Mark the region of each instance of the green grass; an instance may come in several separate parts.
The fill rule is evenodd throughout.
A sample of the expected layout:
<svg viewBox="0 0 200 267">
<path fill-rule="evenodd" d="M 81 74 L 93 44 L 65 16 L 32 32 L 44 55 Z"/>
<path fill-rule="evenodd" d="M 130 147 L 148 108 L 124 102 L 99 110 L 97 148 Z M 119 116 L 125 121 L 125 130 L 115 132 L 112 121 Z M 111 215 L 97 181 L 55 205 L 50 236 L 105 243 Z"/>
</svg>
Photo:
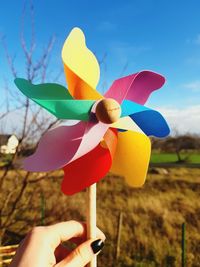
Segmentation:
<svg viewBox="0 0 200 267">
<path fill-rule="evenodd" d="M 164 153 L 152 152 L 151 159 L 151 163 L 174 163 L 178 161 L 177 155 L 174 153 Z M 189 154 L 185 153 L 181 153 L 181 157 L 182 159 L 186 159 L 186 162 L 191 163 L 197 164 L 199 163 L 200 165 L 200 153 L 195 153 Z"/>
</svg>

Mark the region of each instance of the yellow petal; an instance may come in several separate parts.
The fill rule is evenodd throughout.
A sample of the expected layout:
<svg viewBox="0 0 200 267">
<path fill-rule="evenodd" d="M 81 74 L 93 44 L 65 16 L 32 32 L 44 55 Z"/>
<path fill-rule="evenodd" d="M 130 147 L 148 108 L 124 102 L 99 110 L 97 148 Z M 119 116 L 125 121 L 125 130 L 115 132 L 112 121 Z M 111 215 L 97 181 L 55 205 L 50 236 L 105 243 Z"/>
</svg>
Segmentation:
<svg viewBox="0 0 200 267">
<path fill-rule="evenodd" d="M 93 53 L 86 47 L 85 41 L 85 37 L 82 31 L 78 28 L 74 28 L 69 35 L 65 42 L 63 46 L 62 52 L 62 56 L 66 78 L 69 90 L 72 96 L 77 99 L 99 99 L 103 98 L 101 94 L 96 91 L 95 89 L 99 80 L 100 72 L 99 65 L 97 60 Z"/>
<path fill-rule="evenodd" d="M 115 128 L 126 130 L 131 130 L 131 131 L 143 133 L 142 129 L 128 116 L 120 118 L 117 122 L 111 124 L 110 127 Z"/>
<path fill-rule="evenodd" d="M 118 132 L 118 141 L 115 155 L 114 156 L 113 164 L 110 171 L 119 175 L 124 176 L 127 183 L 131 186 L 136 187 L 140 187 L 144 184 L 146 177 L 150 158 L 151 146 L 150 139 L 146 135 L 136 132 L 129 131 L 125 132 Z"/>
</svg>

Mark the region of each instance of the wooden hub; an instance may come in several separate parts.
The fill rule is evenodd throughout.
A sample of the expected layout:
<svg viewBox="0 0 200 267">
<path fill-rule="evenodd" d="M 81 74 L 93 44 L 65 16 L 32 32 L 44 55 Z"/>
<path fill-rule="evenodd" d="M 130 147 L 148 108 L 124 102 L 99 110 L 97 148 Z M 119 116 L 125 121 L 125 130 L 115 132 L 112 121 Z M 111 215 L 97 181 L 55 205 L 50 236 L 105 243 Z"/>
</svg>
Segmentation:
<svg viewBox="0 0 200 267">
<path fill-rule="evenodd" d="M 98 120 L 104 123 L 109 124 L 116 122 L 120 117 L 121 113 L 121 109 L 120 105 L 116 100 L 109 98 L 105 99 L 100 100 L 96 107 L 96 116 Z"/>
</svg>

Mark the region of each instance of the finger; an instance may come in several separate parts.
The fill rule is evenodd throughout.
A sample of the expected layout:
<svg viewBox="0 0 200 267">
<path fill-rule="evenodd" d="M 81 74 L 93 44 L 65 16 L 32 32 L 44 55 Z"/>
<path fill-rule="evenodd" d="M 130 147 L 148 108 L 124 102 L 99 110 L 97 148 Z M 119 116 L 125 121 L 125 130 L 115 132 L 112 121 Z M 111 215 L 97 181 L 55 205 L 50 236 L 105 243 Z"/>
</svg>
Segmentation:
<svg viewBox="0 0 200 267">
<path fill-rule="evenodd" d="M 86 223 L 82 223 L 83 227 L 84 227 L 84 231 L 82 235 L 83 236 L 78 237 L 74 237 L 69 240 L 69 241 L 78 245 L 86 241 L 87 239 L 87 227 Z M 102 239 L 104 242 L 106 238 L 103 232 L 97 227 L 96 228 L 96 235 L 97 239 Z"/>
<path fill-rule="evenodd" d="M 85 242 L 80 245 L 74 250 L 64 259 L 55 266 L 58 267 L 83 267 L 91 261 L 95 254 L 96 254 L 99 252 L 100 252 L 104 245 L 104 243 L 101 239 L 93 240 L 89 239 L 91 240 L 89 240 Z"/>
<path fill-rule="evenodd" d="M 54 250 L 60 243 L 69 240 L 75 237 L 76 238 L 81 238 L 86 236 L 86 229 L 85 224 L 72 220 L 70 221 L 58 223 L 54 225 L 48 226 L 45 228 L 48 233 L 48 239 L 50 243 Z M 105 235 L 100 230 L 97 232 L 98 234 L 100 232 L 100 234 L 99 238 L 102 238 L 104 241 L 105 239 Z"/>
</svg>

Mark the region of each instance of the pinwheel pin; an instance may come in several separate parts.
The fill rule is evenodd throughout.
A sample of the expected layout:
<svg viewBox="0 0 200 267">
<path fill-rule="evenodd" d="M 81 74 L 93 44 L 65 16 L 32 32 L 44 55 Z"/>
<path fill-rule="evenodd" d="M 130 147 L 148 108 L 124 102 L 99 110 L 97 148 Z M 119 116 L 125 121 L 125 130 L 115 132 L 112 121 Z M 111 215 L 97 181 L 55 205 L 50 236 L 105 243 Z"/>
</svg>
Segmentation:
<svg viewBox="0 0 200 267">
<path fill-rule="evenodd" d="M 86 47 L 84 33 L 78 28 L 74 28 L 69 35 L 64 44 L 62 51 L 62 56 L 66 78 L 68 86 L 68 90 L 63 86 L 51 83 L 35 85 L 24 79 L 19 78 L 15 79 L 15 83 L 22 93 L 53 114 L 59 119 L 74 120 L 78 120 L 75 125 L 62 125 L 49 130 L 41 139 L 35 153 L 24 160 L 24 168 L 30 171 L 49 171 L 63 168 L 64 172 L 64 178 L 62 184 L 62 190 L 65 194 L 70 195 L 78 192 L 94 184 L 104 177 L 108 171 L 124 176 L 129 185 L 135 187 L 139 187 L 143 185 L 146 177 L 150 156 L 151 146 L 148 136 L 164 137 L 169 134 L 169 128 L 165 120 L 160 113 L 145 106 L 144 105 L 151 93 L 161 87 L 165 81 L 164 77 L 156 73 L 149 71 L 143 71 L 115 80 L 104 96 L 95 90 L 98 82 L 100 73 L 98 63 L 93 53 Z"/>
</svg>

